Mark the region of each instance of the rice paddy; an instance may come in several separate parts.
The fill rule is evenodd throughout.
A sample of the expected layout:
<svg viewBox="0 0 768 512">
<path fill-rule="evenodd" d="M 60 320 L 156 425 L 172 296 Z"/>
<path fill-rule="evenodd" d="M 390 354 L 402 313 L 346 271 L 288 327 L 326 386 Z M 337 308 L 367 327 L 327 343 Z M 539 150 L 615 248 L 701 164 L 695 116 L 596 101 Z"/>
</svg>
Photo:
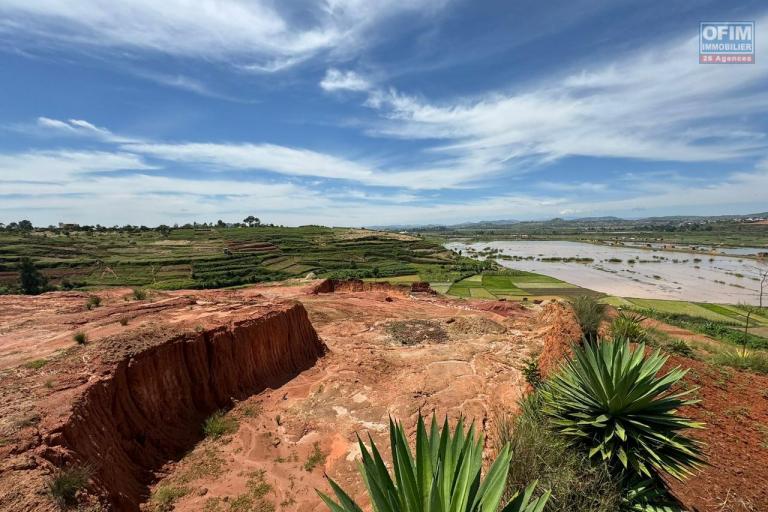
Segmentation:
<svg viewBox="0 0 768 512">
<path fill-rule="evenodd" d="M 487 272 L 480 274 L 476 274 L 451 284 L 444 293 L 459 297 L 463 297 L 493 299 L 520 300 L 575 296 L 580 295 L 596 295 L 596 292 L 544 275 L 530 272 L 509 270 L 498 272 Z M 432 287 L 442 292 L 443 286 L 439 289 L 434 286 Z"/>
</svg>

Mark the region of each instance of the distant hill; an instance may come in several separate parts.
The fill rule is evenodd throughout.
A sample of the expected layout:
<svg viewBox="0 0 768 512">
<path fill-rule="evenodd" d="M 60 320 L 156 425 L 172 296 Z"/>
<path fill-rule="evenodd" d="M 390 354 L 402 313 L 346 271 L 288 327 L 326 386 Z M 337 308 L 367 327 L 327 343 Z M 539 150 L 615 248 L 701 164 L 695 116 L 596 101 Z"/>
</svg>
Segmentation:
<svg viewBox="0 0 768 512">
<path fill-rule="evenodd" d="M 768 219 L 768 212 L 737 215 L 697 216 L 687 215 L 646 217 L 634 219 L 629 219 L 612 216 L 606 216 L 575 218 L 570 219 L 562 218 L 556 218 L 545 220 L 522 221 L 518 220 L 493 220 L 470 222 L 455 224 L 422 224 L 371 226 L 371 229 L 392 231 L 411 230 L 427 231 L 454 230 L 473 230 L 525 225 L 530 226 L 571 226 L 575 227 L 581 224 L 600 225 L 624 225 L 629 226 L 654 225 L 676 223 L 701 223 L 739 221 L 745 221 L 749 219 Z"/>
</svg>

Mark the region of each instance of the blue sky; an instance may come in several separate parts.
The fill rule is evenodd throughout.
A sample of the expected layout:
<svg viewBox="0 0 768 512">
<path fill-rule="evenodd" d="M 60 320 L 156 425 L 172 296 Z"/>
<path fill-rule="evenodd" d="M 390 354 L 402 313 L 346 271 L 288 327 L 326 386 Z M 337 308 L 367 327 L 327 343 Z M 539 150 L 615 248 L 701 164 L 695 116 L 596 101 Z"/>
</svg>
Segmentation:
<svg viewBox="0 0 768 512">
<path fill-rule="evenodd" d="M 250 213 L 277 224 L 382 225 L 609 215 L 636 217 L 656 215 L 748 213 L 768 210 L 768 66 L 768 8 L 760 1 L 677 1 L 671 2 L 574 0 L 569 2 L 436 0 L 294 0 L 119 0 L 0 0 L 0 223 L 27 218 L 40 225 L 62 222 L 153 225 L 215 220 L 238 221 Z M 756 21 L 756 65 L 698 65 L 698 29 L 700 21 Z"/>
</svg>

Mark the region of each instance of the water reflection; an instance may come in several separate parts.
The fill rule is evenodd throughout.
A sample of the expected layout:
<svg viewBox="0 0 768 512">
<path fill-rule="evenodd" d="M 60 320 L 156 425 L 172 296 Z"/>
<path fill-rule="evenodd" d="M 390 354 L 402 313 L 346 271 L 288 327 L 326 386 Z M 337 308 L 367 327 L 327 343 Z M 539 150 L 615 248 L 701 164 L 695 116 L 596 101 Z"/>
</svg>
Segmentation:
<svg viewBox="0 0 768 512">
<path fill-rule="evenodd" d="M 743 302 L 758 304 L 758 268 L 766 269 L 766 264 L 750 259 L 721 255 L 685 253 L 671 251 L 597 245 L 576 242 L 556 241 L 496 241 L 470 244 L 448 243 L 447 248 L 464 251 L 465 255 L 491 250 L 499 251 L 494 257 L 504 266 L 546 274 L 580 286 L 609 294 L 627 297 L 672 299 L 705 302 L 736 303 Z"/>
</svg>

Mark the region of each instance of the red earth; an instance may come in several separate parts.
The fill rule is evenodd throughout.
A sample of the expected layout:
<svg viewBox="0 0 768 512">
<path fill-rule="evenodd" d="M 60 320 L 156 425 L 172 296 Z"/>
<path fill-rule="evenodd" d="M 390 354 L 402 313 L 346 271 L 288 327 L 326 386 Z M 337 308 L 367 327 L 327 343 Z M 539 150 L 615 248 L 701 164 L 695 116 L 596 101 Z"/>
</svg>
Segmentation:
<svg viewBox="0 0 768 512">
<path fill-rule="evenodd" d="M 560 304 L 529 305 L 439 297 L 425 290 L 375 285 L 302 281 L 234 290 L 156 292 L 146 300 L 134 300 L 128 288 L 98 292 L 102 305 L 88 310 L 86 294 L 53 292 L 36 297 L 2 296 L 0 305 L 0 510 L 58 510 L 45 489 L 58 467 L 86 466 L 90 476 L 88 488 L 74 498 L 83 510 L 178 510 L 183 511 L 270 510 L 311 511 L 323 509 L 314 489 L 328 490 L 326 473 L 364 502 L 364 491 L 356 469 L 356 434 L 369 435 L 382 447 L 387 445 L 387 423 L 390 416 L 400 419 L 411 434 L 419 412 L 470 418 L 486 436 L 486 456 L 494 455 L 493 423 L 497 411 L 514 411 L 527 386 L 520 370 L 527 358 L 542 353 L 542 367 L 554 368 L 578 332 L 569 309 Z M 691 368 L 686 385 L 699 387 L 700 404 L 682 411 L 709 426 L 691 434 L 705 442 L 709 466 L 685 483 L 671 482 L 673 492 L 691 511 L 768 511 L 766 468 L 768 447 L 768 378 L 714 367 L 700 361 L 675 357 L 669 362 Z M 222 436 L 205 438 L 201 427 L 206 418 L 224 409 Z M 86 333 L 88 342 L 81 346 L 72 340 L 76 332 Z"/>
</svg>

